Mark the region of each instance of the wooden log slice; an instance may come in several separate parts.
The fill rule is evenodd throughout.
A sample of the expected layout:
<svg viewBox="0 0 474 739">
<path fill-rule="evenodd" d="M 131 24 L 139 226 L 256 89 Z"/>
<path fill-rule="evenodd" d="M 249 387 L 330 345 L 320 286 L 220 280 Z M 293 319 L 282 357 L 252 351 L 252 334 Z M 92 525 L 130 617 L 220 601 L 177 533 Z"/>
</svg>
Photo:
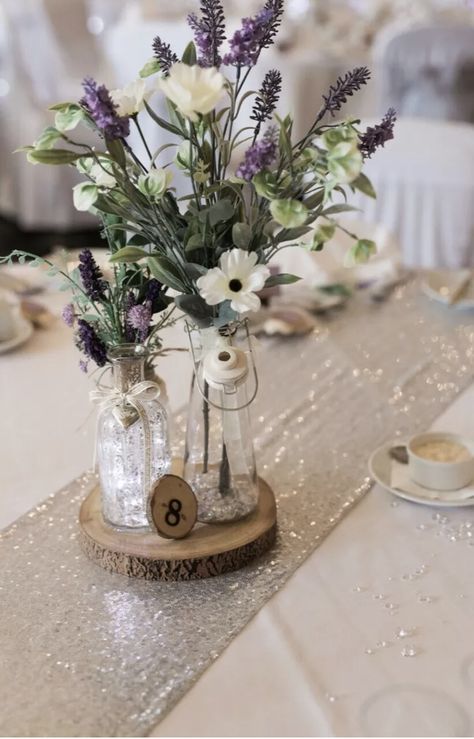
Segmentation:
<svg viewBox="0 0 474 739">
<path fill-rule="evenodd" d="M 272 490 L 263 480 L 259 478 L 259 502 L 256 510 L 243 520 L 224 524 L 198 524 L 186 539 L 176 540 L 165 539 L 154 532 L 138 533 L 128 533 L 114 529 L 104 522 L 101 512 L 99 485 L 92 491 L 82 504 L 79 517 L 81 533 L 80 539 L 82 548 L 89 558 L 102 567 L 112 572 L 143 579 L 173 581 L 202 579 L 239 569 L 269 549 L 274 543 L 276 532 L 276 505 Z"/>
</svg>

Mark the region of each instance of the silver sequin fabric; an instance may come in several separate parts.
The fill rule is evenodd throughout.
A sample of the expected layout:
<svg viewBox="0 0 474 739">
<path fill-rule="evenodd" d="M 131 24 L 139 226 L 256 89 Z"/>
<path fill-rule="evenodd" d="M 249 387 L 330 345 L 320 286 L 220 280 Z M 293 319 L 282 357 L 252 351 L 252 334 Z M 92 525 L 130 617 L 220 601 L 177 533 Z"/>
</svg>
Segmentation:
<svg viewBox="0 0 474 739">
<path fill-rule="evenodd" d="M 80 503 L 96 480 L 87 474 L 31 511 L 0 535 L 0 734 L 16 736 L 144 736 L 172 708 L 209 665 L 371 486 L 367 471 L 367 459 L 377 445 L 425 429 L 471 381 L 474 367 L 474 323 L 468 316 L 428 302 L 421 294 L 416 280 L 398 289 L 385 304 L 374 305 L 360 295 L 344 310 L 321 319 L 311 336 L 262 340 L 258 353 L 260 392 L 252 408 L 254 435 L 259 472 L 272 486 L 277 497 L 279 532 L 274 550 L 238 572 L 202 581 L 175 583 L 147 582 L 110 574 L 86 559 L 79 547 L 77 517 Z M 179 416 L 178 429 L 185 421 Z"/>
</svg>

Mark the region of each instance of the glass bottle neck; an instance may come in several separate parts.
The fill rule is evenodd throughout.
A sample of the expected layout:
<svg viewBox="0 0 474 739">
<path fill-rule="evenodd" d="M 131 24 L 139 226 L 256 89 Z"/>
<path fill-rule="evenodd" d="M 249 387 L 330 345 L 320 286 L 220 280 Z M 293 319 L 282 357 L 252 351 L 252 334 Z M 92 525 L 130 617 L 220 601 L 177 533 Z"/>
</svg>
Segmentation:
<svg viewBox="0 0 474 739">
<path fill-rule="evenodd" d="M 109 354 L 112 365 L 113 380 L 114 386 L 118 391 L 123 393 L 128 391 L 135 385 L 141 382 L 145 379 L 145 370 L 146 352 L 145 348 L 138 345 L 126 345 L 115 347 Z"/>
</svg>

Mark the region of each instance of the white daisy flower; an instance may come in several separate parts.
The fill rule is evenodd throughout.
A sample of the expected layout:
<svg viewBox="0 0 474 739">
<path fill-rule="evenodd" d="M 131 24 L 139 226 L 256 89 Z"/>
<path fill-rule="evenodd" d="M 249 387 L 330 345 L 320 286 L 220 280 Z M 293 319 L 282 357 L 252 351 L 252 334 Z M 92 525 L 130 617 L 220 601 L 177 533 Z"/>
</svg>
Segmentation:
<svg viewBox="0 0 474 739">
<path fill-rule="evenodd" d="M 266 280 L 270 275 L 269 267 L 257 263 L 258 257 L 255 252 L 248 252 L 236 248 L 226 252 L 220 257 L 219 266 L 211 269 L 204 275 L 198 279 L 196 283 L 201 295 L 208 305 L 216 305 L 226 300 L 231 300 L 231 308 L 237 312 L 254 311 L 258 310 L 260 306 L 260 298 L 255 293 L 263 288 Z"/>
</svg>

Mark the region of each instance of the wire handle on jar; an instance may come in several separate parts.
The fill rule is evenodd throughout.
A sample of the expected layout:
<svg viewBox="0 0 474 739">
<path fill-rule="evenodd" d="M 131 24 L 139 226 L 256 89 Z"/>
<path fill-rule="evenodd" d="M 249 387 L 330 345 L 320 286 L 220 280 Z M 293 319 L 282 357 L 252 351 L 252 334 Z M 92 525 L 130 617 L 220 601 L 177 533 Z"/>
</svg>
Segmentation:
<svg viewBox="0 0 474 739">
<path fill-rule="evenodd" d="M 223 363 L 234 361 L 234 366 L 238 364 L 239 357 L 232 355 L 237 355 L 237 351 L 247 356 L 250 356 L 252 373 L 254 378 L 254 389 L 251 395 L 246 402 L 238 406 L 230 407 L 218 404 L 210 400 L 201 384 L 199 373 L 200 364 L 204 362 L 206 356 L 205 352 L 198 360 L 191 336 L 191 332 L 195 329 L 186 320 L 186 329 L 188 333 L 191 349 L 196 382 L 199 392 L 204 401 L 217 410 L 230 411 L 234 412 L 242 410 L 248 407 L 254 400 L 257 394 L 259 385 L 258 377 L 252 345 L 251 336 L 249 332 L 248 319 L 245 319 L 239 323 L 244 325 L 248 347 L 245 351 L 241 350 L 237 350 L 232 347 L 222 347 L 220 354 L 228 354 L 228 357 L 223 358 Z M 244 375 L 243 372 L 229 373 L 231 378 L 236 376 L 237 380 L 233 382 L 223 382 L 213 381 L 212 386 L 221 389 L 224 394 L 229 395 L 235 394 L 237 389 L 238 385 L 245 381 L 249 373 L 247 369 Z M 237 328 L 232 333 L 236 332 Z"/>
</svg>

